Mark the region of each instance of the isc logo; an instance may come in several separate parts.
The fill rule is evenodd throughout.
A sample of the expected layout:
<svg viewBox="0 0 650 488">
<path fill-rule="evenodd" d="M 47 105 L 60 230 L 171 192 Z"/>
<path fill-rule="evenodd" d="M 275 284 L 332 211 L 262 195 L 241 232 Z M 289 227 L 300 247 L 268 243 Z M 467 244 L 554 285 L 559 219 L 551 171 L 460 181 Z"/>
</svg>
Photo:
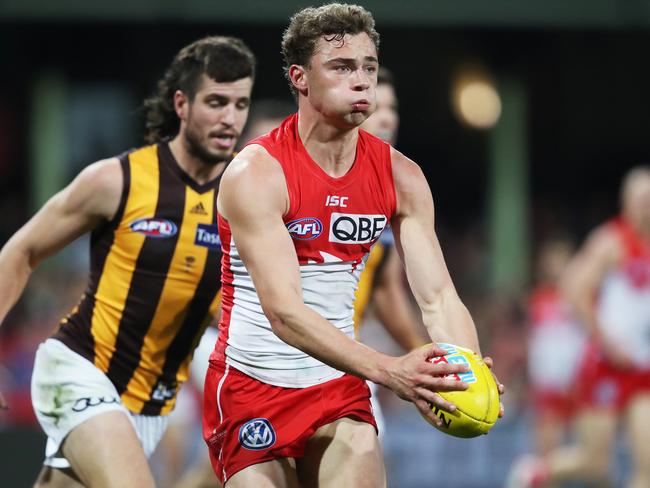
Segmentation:
<svg viewBox="0 0 650 488">
<path fill-rule="evenodd" d="M 300 240 L 311 240 L 319 236 L 322 232 L 323 227 L 321 221 L 315 218 L 308 217 L 306 218 L 296 219 L 286 224 L 287 229 L 292 238 Z"/>
<path fill-rule="evenodd" d="M 337 243 L 352 244 L 368 243 L 377 239 L 383 230 L 387 223 L 387 219 L 385 215 L 377 214 L 373 215 L 332 213 L 330 222 L 329 241 Z"/>
<path fill-rule="evenodd" d="M 328 195 L 326 199 L 326 206 L 332 206 L 347 207 L 347 201 L 350 197 L 344 196 Z"/>
</svg>

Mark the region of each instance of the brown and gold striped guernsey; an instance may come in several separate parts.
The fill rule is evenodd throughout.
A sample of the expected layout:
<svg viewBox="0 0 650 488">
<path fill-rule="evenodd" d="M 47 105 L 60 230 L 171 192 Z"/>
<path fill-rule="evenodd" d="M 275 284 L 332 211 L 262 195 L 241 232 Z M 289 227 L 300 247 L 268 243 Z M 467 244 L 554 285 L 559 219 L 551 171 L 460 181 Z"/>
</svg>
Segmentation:
<svg viewBox="0 0 650 488">
<path fill-rule="evenodd" d="M 192 353 L 204 329 L 218 306 L 221 271 L 221 248 L 217 231 L 215 210 L 219 178 L 200 186 L 190 178 L 175 161 L 167 142 L 135 150 L 120 157 L 124 178 L 124 189 L 118 211 L 113 220 L 94 230 L 91 236 L 91 271 L 88 285 L 79 305 L 63 320 L 53 337 L 94 363 L 115 385 L 129 411 L 148 415 L 168 414 L 174 406 L 178 386 L 186 380 Z"/>
</svg>

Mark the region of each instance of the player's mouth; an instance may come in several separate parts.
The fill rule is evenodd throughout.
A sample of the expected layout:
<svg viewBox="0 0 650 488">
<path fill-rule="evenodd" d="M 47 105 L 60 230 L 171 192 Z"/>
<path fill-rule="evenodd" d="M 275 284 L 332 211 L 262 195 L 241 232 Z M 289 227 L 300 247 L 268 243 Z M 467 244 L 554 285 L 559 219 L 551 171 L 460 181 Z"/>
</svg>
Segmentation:
<svg viewBox="0 0 650 488">
<path fill-rule="evenodd" d="M 237 140 L 236 134 L 232 133 L 218 133 L 216 134 L 210 134 L 209 138 L 213 142 L 220 148 L 225 149 L 229 149 L 233 148 Z"/>
<path fill-rule="evenodd" d="M 363 99 L 359 100 L 352 103 L 352 107 L 354 111 L 366 111 L 370 108 L 370 104 L 367 100 Z"/>
</svg>

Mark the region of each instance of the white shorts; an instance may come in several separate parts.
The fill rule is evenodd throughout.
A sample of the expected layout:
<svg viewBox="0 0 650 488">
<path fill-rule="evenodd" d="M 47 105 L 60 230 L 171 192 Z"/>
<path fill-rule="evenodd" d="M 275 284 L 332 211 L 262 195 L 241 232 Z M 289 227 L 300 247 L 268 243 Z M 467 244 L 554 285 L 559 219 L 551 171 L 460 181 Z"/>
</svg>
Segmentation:
<svg viewBox="0 0 650 488">
<path fill-rule="evenodd" d="M 168 415 L 170 423 L 180 427 L 190 429 L 197 425 L 201 425 L 202 400 L 206 373 L 209 365 L 209 358 L 215 346 L 218 336 L 218 330 L 214 327 L 207 327 L 199 342 L 198 346 L 195 348 L 189 370 L 189 381 L 179 390 L 174 408 L 174 410 Z"/>
<path fill-rule="evenodd" d="M 31 384 L 32 404 L 39 422 L 47 436 L 47 440 L 44 465 L 68 469 L 70 465 L 59 450 L 62 442 L 71 431 L 83 422 L 99 414 L 111 411 L 120 411 L 125 413 L 134 427 L 147 457 L 152 454 L 164 432 L 167 424 L 167 416 L 147 416 L 131 413 L 122 403 L 119 394 L 107 376 L 88 360 L 70 349 L 60 341 L 48 338 L 37 350 Z"/>
</svg>

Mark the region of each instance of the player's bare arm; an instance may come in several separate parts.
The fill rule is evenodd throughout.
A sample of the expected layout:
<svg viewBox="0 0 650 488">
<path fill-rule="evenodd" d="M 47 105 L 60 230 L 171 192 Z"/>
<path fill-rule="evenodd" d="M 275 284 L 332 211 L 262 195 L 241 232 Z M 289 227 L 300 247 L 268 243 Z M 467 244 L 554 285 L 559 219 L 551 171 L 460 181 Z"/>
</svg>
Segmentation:
<svg viewBox="0 0 650 488">
<path fill-rule="evenodd" d="M 236 157 L 224 173 L 218 199 L 218 211 L 229 223 L 237 249 L 252 278 L 263 309 L 274 331 L 282 340 L 333 367 L 387 386 L 403 398 L 414 402 L 422 412 L 434 422 L 438 422 L 428 403 L 452 410 L 454 407 L 434 392 L 466 388 L 464 384 L 440 376 L 452 371 L 451 366 L 445 367 L 445 372 L 425 360 L 430 357 L 444 354 L 442 350 L 433 345 L 413 352 L 400 358 L 394 358 L 380 353 L 349 338 L 303 302 L 298 260 L 293 245 L 282 218 L 287 210 L 289 201 L 284 176 L 280 164 L 259 146 L 248 146 Z M 462 366 L 455 371 L 466 370 Z"/>
<path fill-rule="evenodd" d="M 581 249 L 570 262 L 561 280 L 561 289 L 567 300 L 574 308 L 581 320 L 580 321 L 594 340 L 600 344 L 606 354 L 616 363 L 622 366 L 630 366 L 632 363 L 625 351 L 608 341 L 602 336 L 594 303 L 595 298 L 607 272 L 615 266 L 621 255 L 622 250 L 618 237 L 605 225 L 594 230 Z"/>
<path fill-rule="evenodd" d="M 458 296 L 447 269 L 434 228 L 434 209 L 432 196 L 427 182 L 419 166 L 392 148 L 393 174 L 397 198 L 397 210 L 393 224 L 398 252 L 402 255 L 409 283 L 422 313 L 423 321 L 432 340 L 453 343 L 481 353 L 475 327 L 470 314 Z"/>
<path fill-rule="evenodd" d="M 448 271 L 434 227 L 434 208 L 432 195 L 426 179 L 418 165 L 391 147 L 391 156 L 393 164 L 393 175 L 397 201 L 397 209 L 393 224 L 397 249 L 403 260 L 411 289 L 422 313 L 423 321 L 432 340 L 460 345 L 481 354 L 476 329 L 469 312 L 458 296 Z M 504 387 L 495 376 L 500 394 L 504 394 Z M 492 364 L 491 358 L 484 358 L 490 368 Z M 500 415 L 504 415 L 502 405 Z"/>
<path fill-rule="evenodd" d="M 123 175 L 118 160 L 113 158 L 92 164 L 86 168 L 64 189 L 55 195 L 20 229 L 13 235 L 0 252 L 0 323 L 4 318 L 9 310 L 18 299 L 26 285 L 30 273 L 42 260 L 58 251 L 75 239 L 96 226 L 104 220 L 111 219 L 117 210 L 121 196 Z"/>
</svg>

